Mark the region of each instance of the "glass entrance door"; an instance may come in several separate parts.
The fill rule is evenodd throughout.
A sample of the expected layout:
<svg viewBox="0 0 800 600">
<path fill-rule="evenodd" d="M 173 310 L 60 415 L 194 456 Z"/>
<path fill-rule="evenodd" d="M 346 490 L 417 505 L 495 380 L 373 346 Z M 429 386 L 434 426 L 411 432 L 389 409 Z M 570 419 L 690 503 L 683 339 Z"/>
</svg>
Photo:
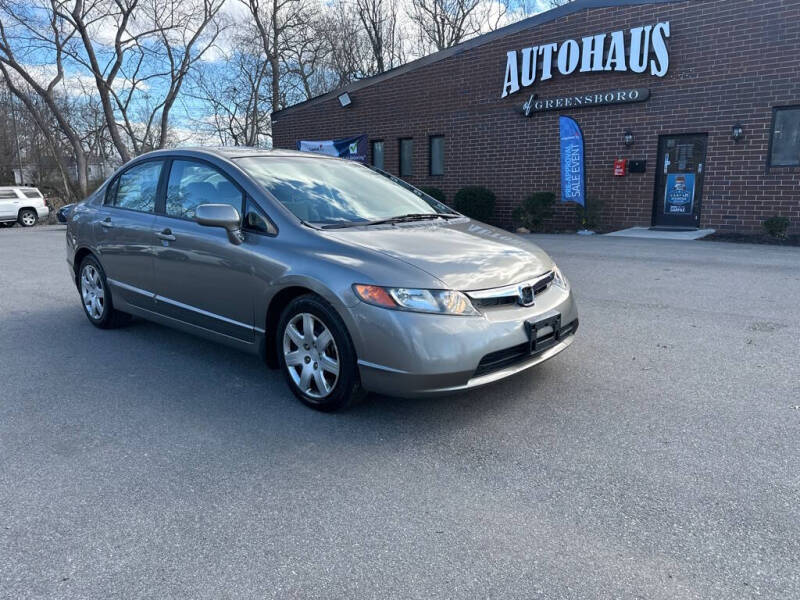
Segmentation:
<svg viewBox="0 0 800 600">
<path fill-rule="evenodd" d="M 695 134 L 691 135 L 661 136 L 659 140 L 658 169 L 656 183 L 653 222 L 653 227 L 680 228 L 697 228 L 699 223 L 707 143 L 707 134 Z"/>
</svg>

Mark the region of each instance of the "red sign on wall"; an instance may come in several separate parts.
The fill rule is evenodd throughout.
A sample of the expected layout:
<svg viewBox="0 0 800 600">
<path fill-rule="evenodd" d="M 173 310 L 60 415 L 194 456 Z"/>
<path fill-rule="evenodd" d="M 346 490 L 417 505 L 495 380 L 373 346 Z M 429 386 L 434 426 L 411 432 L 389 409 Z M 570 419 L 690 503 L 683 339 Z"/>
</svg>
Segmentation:
<svg viewBox="0 0 800 600">
<path fill-rule="evenodd" d="M 616 159 L 614 165 L 614 176 L 625 176 L 627 172 L 627 159 Z"/>
</svg>

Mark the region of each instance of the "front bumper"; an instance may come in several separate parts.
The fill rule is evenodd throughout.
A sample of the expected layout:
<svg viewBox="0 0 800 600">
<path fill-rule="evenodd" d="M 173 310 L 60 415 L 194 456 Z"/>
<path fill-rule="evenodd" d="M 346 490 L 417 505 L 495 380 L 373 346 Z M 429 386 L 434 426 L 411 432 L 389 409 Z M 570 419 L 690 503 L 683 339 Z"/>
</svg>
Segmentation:
<svg viewBox="0 0 800 600">
<path fill-rule="evenodd" d="M 571 345 L 578 322 L 578 312 L 572 293 L 551 285 L 546 292 L 536 296 L 536 305 L 525 308 L 513 305 L 484 310 L 481 317 L 465 317 L 393 311 L 361 303 L 351 308 L 351 315 L 356 323 L 357 334 L 353 336 L 358 356 L 362 384 L 366 390 L 392 396 L 413 397 L 451 393 L 473 388 L 503 379 L 548 360 Z M 540 353 L 528 354 L 520 350 L 530 341 L 525 322 L 553 312 L 560 313 L 563 337 Z"/>
</svg>

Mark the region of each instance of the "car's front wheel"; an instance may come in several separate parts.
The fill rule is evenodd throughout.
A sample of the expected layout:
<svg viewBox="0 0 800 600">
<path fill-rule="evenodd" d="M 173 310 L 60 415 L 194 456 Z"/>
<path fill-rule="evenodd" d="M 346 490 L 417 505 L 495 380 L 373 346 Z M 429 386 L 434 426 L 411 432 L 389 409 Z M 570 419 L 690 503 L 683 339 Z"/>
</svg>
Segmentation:
<svg viewBox="0 0 800 600">
<path fill-rule="evenodd" d="M 292 300 L 284 310 L 279 321 L 276 339 L 280 367 L 292 392 L 305 404 L 315 409 L 328 412 L 342 409 L 365 396 L 360 384 L 355 351 L 352 342 L 342 319 L 328 303 L 318 296 L 305 295 Z"/>
<path fill-rule="evenodd" d="M 35 210 L 29 209 L 24 209 L 19 212 L 18 219 L 19 224 L 24 227 L 31 227 L 35 225 L 38 220 L 38 216 Z"/>
<path fill-rule="evenodd" d="M 97 327 L 104 329 L 108 329 L 120 326 L 130 319 L 129 315 L 114 309 L 112 300 L 104 272 L 98 261 L 92 256 L 88 256 L 80 263 L 78 284 L 84 311 L 90 322 Z"/>
</svg>

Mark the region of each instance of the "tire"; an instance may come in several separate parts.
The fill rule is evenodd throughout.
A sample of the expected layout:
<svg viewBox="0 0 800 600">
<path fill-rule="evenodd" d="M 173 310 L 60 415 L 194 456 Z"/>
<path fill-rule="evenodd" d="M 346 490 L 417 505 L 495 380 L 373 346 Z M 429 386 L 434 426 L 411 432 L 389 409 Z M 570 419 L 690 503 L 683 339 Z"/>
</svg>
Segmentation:
<svg viewBox="0 0 800 600">
<path fill-rule="evenodd" d="M 92 324 L 101 329 L 111 329 L 126 324 L 130 319 L 130 315 L 114 309 L 112 298 L 103 269 L 99 263 L 93 256 L 89 255 L 84 258 L 80 265 L 78 273 L 78 290 L 81 297 L 81 304 L 87 317 Z"/>
<path fill-rule="evenodd" d="M 23 227 L 31 227 L 35 225 L 38 221 L 38 215 L 36 211 L 32 209 L 23 209 L 19 211 L 18 218 L 18 223 Z"/>
<path fill-rule="evenodd" d="M 279 319 L 276 338 L 276 353 L 280 367 L 290 389 L 301 402 L 314 409 L 325 412 L 331 412 L 343 409 L 362 399 L 366 395 L 360 383 L 356 355 L 350 336 L 343 321 L 332 306 L 320 297 L 310 294 L 293 299 L 285 308 Z"/>
</svg>

